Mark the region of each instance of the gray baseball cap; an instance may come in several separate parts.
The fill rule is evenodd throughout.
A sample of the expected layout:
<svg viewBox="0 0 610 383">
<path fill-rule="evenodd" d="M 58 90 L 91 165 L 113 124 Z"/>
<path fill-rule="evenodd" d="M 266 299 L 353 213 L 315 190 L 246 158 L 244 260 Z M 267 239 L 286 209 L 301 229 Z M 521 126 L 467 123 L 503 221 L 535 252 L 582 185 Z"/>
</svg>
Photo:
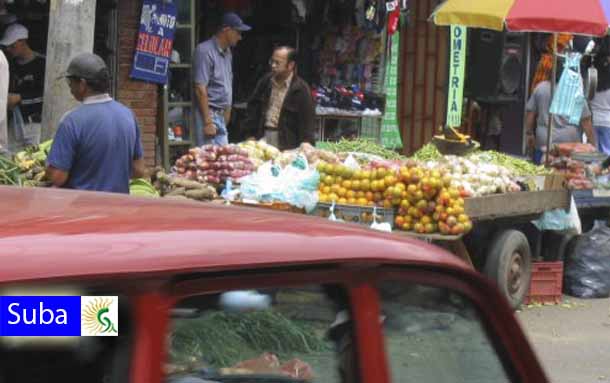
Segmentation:
<svg viewBox="0 0 610 383">
<path fill-rule="evenodd" d="M 105 62 L 100 56 L 92 53 L 81 53 L 74 57 L 69 64 L 65 73 L 62 77 L 73 77 L 91 80 L 107 80 L 109 77 L 109 72 Z"/>
</svg>

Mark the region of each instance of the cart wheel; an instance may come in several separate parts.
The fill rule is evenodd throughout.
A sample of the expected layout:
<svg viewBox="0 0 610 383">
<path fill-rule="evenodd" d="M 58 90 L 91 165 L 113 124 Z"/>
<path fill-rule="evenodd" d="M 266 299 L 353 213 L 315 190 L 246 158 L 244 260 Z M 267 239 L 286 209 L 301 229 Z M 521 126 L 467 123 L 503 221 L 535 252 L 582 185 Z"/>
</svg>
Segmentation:
<svg viewBox="0 0 610 383">
<path fill-rule="evenodd" d="M 524 299 L 528 291 L 531 277 L 531 253 L 528 241 L 524 234 L 517 230 L 506 230 L 495 235 L 488 251 L 484 269 L 485 274 L 496 282 L 500 290 L 505 296 L 513 308 L 518 308 Z"/>
</svg>

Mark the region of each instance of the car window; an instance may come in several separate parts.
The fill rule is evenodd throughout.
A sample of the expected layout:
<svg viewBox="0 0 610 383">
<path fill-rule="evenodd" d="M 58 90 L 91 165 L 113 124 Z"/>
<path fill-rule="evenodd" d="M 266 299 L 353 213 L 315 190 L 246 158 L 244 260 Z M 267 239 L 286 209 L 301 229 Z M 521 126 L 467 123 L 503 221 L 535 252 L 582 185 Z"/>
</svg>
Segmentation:
<svg viewBox="0 0 610 383">
<path fill-rule="evenodd" d="M 392 382 L 444 383 L 469 382 L 467 383 L 510 382 L 501 360 L 486 333 L 476 309 L 469 300 L 450 290 L 434 287 L 391 281 L 378 285 L 382 305 L 384 334 L 387 353 L 391 370 Z"/>
<path fill-rule="evenodd" d="M 173 316 L 169 338 L 169 363 L 166 367 L 169 382 L 195 382 L 203 380 L 223 382 L 250 381 L 272 382 L 295 381 L 334 383 L 346 382 L 347 376 L 353 376 L 351 353 L 342 359 L 341 351 L 352 337 L 342 326 L 342 318 L 347 318 L 345 300 L 341 289 L 337 287 L 308 286 L 301 288 L 281 288 L 270 290 L 229 291 L 221 294 L 194 296 L 181 301 L 173 311 Z"/>
</svg>

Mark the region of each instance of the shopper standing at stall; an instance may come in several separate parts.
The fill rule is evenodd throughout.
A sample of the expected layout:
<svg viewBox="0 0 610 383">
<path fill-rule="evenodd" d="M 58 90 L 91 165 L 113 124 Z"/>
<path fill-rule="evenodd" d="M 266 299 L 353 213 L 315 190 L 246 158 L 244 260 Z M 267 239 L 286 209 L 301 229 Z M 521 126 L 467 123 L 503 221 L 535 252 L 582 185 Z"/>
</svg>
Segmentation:
<svg viewBox="0 0 610 383">
<path fill-rule="evenodd" d="M 310 88 L 306 82 L 296 74 L 296 65 L 297 53 L 293 47 L 280 47 L 275 49 L 270 60 L 271 72 L 263 77 L 258 83 L 248 102 L 248 110 L 246 124 L 247 131 L 258 138 L 265 138 L 267 142 L 283 150 L 294 148 L 305 142 L 314 143 L 314 118 L 315 110 Z"/>
<path fill-rule="evenodd" d="M 13 118 L 18 118 L 20 122 L 13 125 L 19 130 L 14 133 L 17 140 L 17 145 L 24 145 L 37 144 L 36 137 L 40 137 L 40 125 L 42 113 L 46 62 L 44 56 L 32 50 L 28 44 L 29 33 L 26 27 L 20 24 L 11 24 L 5 31 L 0 45 L 6 47 L 6 51 L 12 59 L 10 70 L 10 83 L 8 99 L 8 108 L 13 111 Z"/>
<path fill-rule="evenodd" d="M 113 100 L 108 94 L 110 77 L 108 70 L 102 58 L 92 53 L 82 53 L 71 60 L 66 73 L 66 77 L 72 96 L 83 104 L 64 115 L 60 122 L 47 161 L 47 177 L 55 187 L 62 187 L 74 189 L 125 193 L 129 193 L 129 181 L 131 177 L 142 177 L 145 173 L 142 148 L 139 129 L 133 112 L 122 104 Z"/>
<path fill-rule="evenodd" d="M 593 99 L 590 103 L 593 116 L 593 124 L 597 141 L 597 147 L 598 151 L 610 155 L 610 48 L 608 38 L 598 40 L 600 46 L 598 51 L 594 58 L 593 62 L 598 74 L 598 82 L 596 92 Z"/>
<path fill-rule="evenodd" d="M 224 15 L 221 26 L 215 36 L 197 46 L 194 56 L 194 65 L 195 117 L 195 137 L 197 146 L 211 143 L 219 145 L 223 145 L 228 143 L 227 125 L 230 119 L 232 100 L 232 81 L 233 81 L 231 48 L 235 46 L 242 38 L 242 32 L 248 31 L 252 28 L 245 24 L 237 14 L 231 12 Z"/>
</svg>

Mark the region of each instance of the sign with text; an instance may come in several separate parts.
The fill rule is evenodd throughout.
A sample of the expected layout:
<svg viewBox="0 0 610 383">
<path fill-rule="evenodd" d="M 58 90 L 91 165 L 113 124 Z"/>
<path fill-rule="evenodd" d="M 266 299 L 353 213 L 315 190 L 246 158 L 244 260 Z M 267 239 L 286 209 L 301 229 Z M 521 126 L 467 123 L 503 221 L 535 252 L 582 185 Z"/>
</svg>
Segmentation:
<svg viewBox="0 0 610 383">
<path fill-rule="evenodd" d="M 172 54 L 174 35 L 176 27 L 176 20 L 177 10 L 175 5 L 172 1 L 158 0 L 144 0 L 143 2 L 139 33 L 133 63 L 132 70 L 130 76 L 133 78 L 163 84 L 167 83 L 169 67 Z"/>
<path fill-rule="evenodd" d="M 463 96 L 465 67 L 467 43 L 467 28 L 463 26 L 452 25 L 450 29 L 451 36 L 450 37 L 450 59 L 449 80 L 447 106 L 447 112 L 446 125 L 450 127 L 461 127 Z"/>
<path fill-rule="evenodd" d="M 381 143 L 384 147 L 392 149 L 398 149 L 402 148 L 402 142 L 399 128 L 398 117 L 398 70 L 399 64 L 398 60 L 400 43 L 400 33 L 396 33 L 391 36 L 391 46 L 389 58 L 386 68 L 385 84 L 386 92 L 386 99 L 385 112 L 382 123 L 381 136 Z"/>
<path fill-rule="evenodd" d="M 0 296 L 0 337 L 9 336 L 13 337 L 100 336 L 118 336 L 118 296 Z"/>
</svg>

